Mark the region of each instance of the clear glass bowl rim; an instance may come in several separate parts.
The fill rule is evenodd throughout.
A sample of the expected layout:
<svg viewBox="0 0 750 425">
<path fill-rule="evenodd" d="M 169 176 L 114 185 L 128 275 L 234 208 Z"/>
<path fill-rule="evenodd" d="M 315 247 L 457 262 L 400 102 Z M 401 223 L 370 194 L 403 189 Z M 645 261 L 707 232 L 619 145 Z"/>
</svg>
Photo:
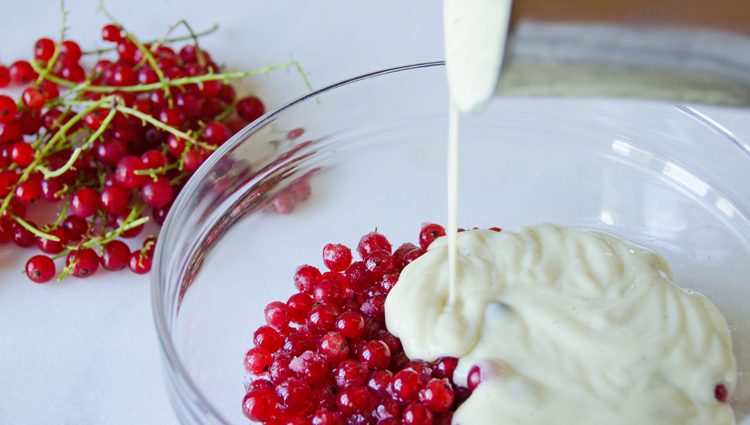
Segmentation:
<svg viewBox="0 0 750 425">
<path fill-rule="evenodd" d="M 332 84 L 291 101 L 243 128 L 209 157 L 190 179 L 175 201 L 160 231 L 165 235 L 178 230 L 175 224 L 175 213 L 181 211 L 196 194 L 200 185 L 209 176 L 209 171 L 231 151 L 246 140 L 247 136 L 268 123 L 287 110 L 327 92 L 362 81 L 395 73 L 405 72 L 422 68 L 434 68 L 444 66 L 444 61 L 432 61 L 389 68 L 364 74 Z M 164 372 L 174 374 L 177 381 L 173 384 L 187 391 L 187 397 L 195 401 L 195 408 L 225 425 L 231 424 L 223 416 L 203 395 L 181 360 L 173 343 L 166 317 L 171 312 L 165 311 L 164 298 L 169 295 L 165 290 L 166 282 L 162 282 L 164 263 L 164 253 L 168 247 L 157 242 L 151 274 L 151 297 L 152 311 L 162 355 L 168 369 Z M 744 144 L 729 130 L 708 116 L 690 106 L 674 104 L 675 108 L 681 110 L 691 117 L 710 127 L 721 136 L 724 140 L 740 150 L 750 161 L 750 148 Z"/>
</svg>

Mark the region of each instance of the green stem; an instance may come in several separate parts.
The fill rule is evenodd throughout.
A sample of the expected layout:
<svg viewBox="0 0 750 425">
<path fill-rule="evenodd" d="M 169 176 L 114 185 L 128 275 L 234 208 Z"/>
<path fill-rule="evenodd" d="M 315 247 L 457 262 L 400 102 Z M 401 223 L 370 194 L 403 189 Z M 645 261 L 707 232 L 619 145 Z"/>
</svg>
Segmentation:
<svg viewBox="0 0 750 425">
<path fill-rule="evenodd" d="M 65 4 L 64 0 L 61 0 L 62 23 L 61 27 L 60 38 L 56 44 L 55 49 L 52 56 L 48 62 L 46 66 L 41 72 L 37 71 L 39 75 L 36 81 L 37 85 L 41 83 L 49 74 L 54 67 L 61 51 L 62 42 L 63 42 L 65 38 L 65 34 L 67 27 L 67 17 L 68 13 L 65 8 Z"/>
<path fill-rule="evenodd" d="M 185 140 L 204 149 L 211 151 L 215 150 L 217 147 L 197 140 L 188 134 L 173 127 L 165 124 L 149 115 L 132 108 L 120 105 L 116 105 L 116 110 L 128 115 L 134 116 L 144 121 L 177 137 Z"/>
<path fill-rule="evenodd" d="M 307 87 L 311 88 L 308 78 L 296 61 L 291 61 L 283 64 L 267 66 L 256 70 L 240 72 L 231 72 L 216 74 L 207 74 L 181 78 L 154 83 L 138 85 L 117 87 L 113 86 L 91 86 L 86 88 L 86 92 L 109 93 L 113 93 L 117 91 L 128 92 L 141 92 L 157 90 L 166 87 L 171 87 L 202 83 L 207 81 L 237 79 L 251 76 L 267 74 L 280 69 L 287 69 L 292 66 L 302 75 Z M 52 75 L 48 75 L 47 79 L 54 83 L 71 89 L 77 85 L 75 83 Z"/>
<path fill-rule="evenodd" d="M 135 170 L 133 174 L 140 175 L 144 175 L 149 176 L 155 180 L 161 175 L 169 171 L 178 167 L 178 163 L 171 163 L 161 167 L 141 170 Z"/>
<path fill-rule="evenodd" d="M 40 165 L 39 169 L 43 174 L 45 178 L 54 178 L 62 175 L 70 169 L 79 157 L 81 152 L 88 149 L 104 132 L 106 130 L 113 119 L 117 111 L 115 109 L 111 109 L 97 130 L 92 134 L 90 136 L 86 142 L 79 147 L 75 148 L 67 162 L 61 167 L 54 171 L 50 171 L 45 167 Z"/>
<path fill-rule="evenodd" d="M 188 40 L 194 37 L 190 35 L 181 36 L 170 38 L 163 38 L 163 39 L 147 41 L 148 45 L 149 44 L 159 43 L 158 44 L 178 42 Z M 115 50 L 115 47 L 110 47 L 88 51 L 83 52 L 84 55 L 98 55 L 109 52 Z M 199 32 L 195 33 L 195 37 L 203 37 L 211 34 L 217 31 L 219 27 L 218 24 L 215 24 L 206 30 Z M 175 27 L 178 25 L 176 23 Z"/>
<path fill-rule="evenodd" d="M 38 229 L 34 226 L 26 221 L 22 218 L 13 214 L 12 216 L 13 220 L 30 232 L 34 234 L 34 235 L 38 237 L 56 242 L 61 240 L 56 236 L 48 234 Z"/>
</svg>

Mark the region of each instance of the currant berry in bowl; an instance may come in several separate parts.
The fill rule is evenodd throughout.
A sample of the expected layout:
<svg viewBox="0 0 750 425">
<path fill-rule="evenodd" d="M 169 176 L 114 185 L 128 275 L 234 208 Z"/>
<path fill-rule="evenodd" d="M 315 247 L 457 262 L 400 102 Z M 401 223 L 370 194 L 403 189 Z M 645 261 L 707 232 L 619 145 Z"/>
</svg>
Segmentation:
<svg viewBox="0 0 750 425">
<path fill-rule="evenodd" d="M 186 424 L 247 424 L 247 393 L 259 391 L 276 404 L 293 385 L 315 387 L 318 378 L 335 382 L 338 372 L 360 384 L 363 363 L 374 386 L 354 385 L 348 400 L 378 399 L 378 385 L 390 378 L 379 372 L 384 350 L 375 341 L 362 359 L 363 346 L 339 362 L 343 342 L 351 344 L 362 321 L 372 317 L 360 310 L 329 312 L 322 330 L 290 338 L 278 330 L 298 306 L 306 311 L 308 298 L 293 298 L 302 281 L 328 273 L 346 274 L 354 263 L 368 261 L 356 250 L 363 235 L 384 234 L 391 246 L 391 259 L 403 243 L 411 243 L 419 255 L 422 224 L 434 223 L 424 238 L 437 236 L 446 216 L 447 92 L 442 64 L 432 63 L 392 69 L 349 80 L 304 97 L 268 115 L 227 142 L 198 171 L 178 197 L 162 230 L 153 265 L 153 306 L 164 356 L 167 385 L 177 416 Z M 462 123 L 461 227 L 512 228 L 547 222 L 598 229 L 624 237 L 661 253 L 672 266 L 676 284 L 703 292 L 719 307 L 730 325 L 740 374 L 750 374 L 750 310 L 745 306 L 750 292 L 745 277 L 750 274 L 750 187 L 750 156 L 741 143 L 696 109 L 662 103 L 603 99 L 500 98 L 492 102 L 484 114 L 466 117 Z M 267 356 L 280 343 L 299 351 L 284 381 L 265 383 L 252 377 L 246 368 L 263 376 Z M 750 416 L 750 382 L 742 376 L 730 400 L 740 424 Z M 430 423 L 420 407 L 413 407 L 405 417 L 406 404 L 394 423 Z M 435 374 L 436 363 L 426 383 L 403 375 L 408 389 L 416 387 L 416 400 Z M 288 423 L 338 423 L 336 417 L 313 418 L 313 411 Z M 334 289 L 323 287 L 305 297 L 326 301 Z M 343 418 L 350 423 L 376 423 L 372 410 L 363 418 Z M 388 342 L 387 329 L 376 329 L 377 337 L 364 340 Z M 345 378 L 335 391 L 337 398 L 348 384 Z M 313 404 L 325 397 L 313 392 Z M 391 369 L 399 348 L 391 352 Z M 366 365 L 372 355 L 377 368 Z"/>
</svg>

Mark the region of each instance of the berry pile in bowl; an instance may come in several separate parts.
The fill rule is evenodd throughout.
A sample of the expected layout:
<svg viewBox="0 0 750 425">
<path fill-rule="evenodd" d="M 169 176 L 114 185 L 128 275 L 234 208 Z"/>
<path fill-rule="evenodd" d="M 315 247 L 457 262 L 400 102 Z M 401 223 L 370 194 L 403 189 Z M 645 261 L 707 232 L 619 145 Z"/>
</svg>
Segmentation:
<svg viewBox="0 0 750 425">
<path fill-rule="evenodd" d="M 472 373 L 465 388 L 451 381 L 455 358 L 409 359 L 385 325 L 383 305 L 403 266 L 419 257 L 432 239 L 442 236 L 446 207 L 445 147 L 447 130 L 446 89 L 442 64 L 430 63 L 387 70 L 346 81 L 297 100 L 244 129 L 217 151 L 182 189 L 161 232 L 153 263 L 153 307 L 163 351 L 167 386 L 178 418 L 185 424 L 450 424 L 451 414 L 481 380 L 481 373 Z M 484 115 L 466 117 L 462 131 L 461 227 L 514 229 L 529 224 L 551 222 L 603 230 L 656 250 L 673 266 L 674 281 L 704 293 L 717 305 L 729 322 L 740 373 L 750 374 L 750 313 L 742 300 L 748 296 L 746 255 L 750 255 L 750 189 L 741 183 L 750 177 L 750 156 L 694 111 L 660 103 L 517 98 L 493 100 Z M 741 378 L 729 401 L 741 424 L 750 416 L 750 383 Z M 301 137 L 289 139 L 288 128 L 305 128 Z M 289 214 L 273 213 L 280 207 Z"/>
</svg>

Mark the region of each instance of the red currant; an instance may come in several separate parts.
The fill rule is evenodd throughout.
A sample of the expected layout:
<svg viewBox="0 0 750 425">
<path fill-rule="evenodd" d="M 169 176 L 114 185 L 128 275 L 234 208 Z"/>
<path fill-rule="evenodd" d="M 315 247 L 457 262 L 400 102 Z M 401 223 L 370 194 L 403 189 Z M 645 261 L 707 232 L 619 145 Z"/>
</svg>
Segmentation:
<svg viewBox="0 0 750 425">
<path fill-rule="evenodd" d="M 113 24 L 108 24 L 102 27 L 102 40 L 117 43 L 123 41 L 123 35 L 122 30 L 119 25 Z"/>
<path fill-rule="evenodd" d="M 339 316 L 335 325 L 337 330 L 343 335 L 348 338 L 358 338 L 364 333 L 365 327 L 365 319 L 359 312 L 347 312 Z"/>
<path fill-rule="evenodd" d="M 258 348 L 251 348 L 246 354 L 244 363 L 247 371 L 252 374 L 256 375 L 260 375 L 267 372 L 273 361 L 272 355 Z"/>
<path fill-rule="evenodd" d="M 363 236 L 358 243 L 357 250 L 361 257 L 364 258 L 373 251 L 382 250 L 390 254 L 392 248 L 390 243 L 385 236 L 375 231 L 376 232 L 371 232 Z"/>
<path fill-rule="evenodd" d="M 249 420 L 259 422 L 263 422 L 271 420 L 279 413 L 279 409 L 277 405 L 274 390 L 269 388 L 250 391 L 252 392 L 247 393 L 243 401 L 243 412 Z"/>
<path fill-rule="evenodd" d="M 66 40 L 61 43 L 60 49 L 60 57 L 63 63 L 64 64 L 69 66 L 72 65 L 76 65 L 79 61 L 82 55 L 82 51 L 79 45 L 74 41 Z"/>
<path fill-rule="evenodd" d="M 399 371 L 393 375 L 392 386 L 393 395 L 404 401 L 417 400 L 418 394 L 422 387 L 420 376 L 414 369 L 408 368 Z"/>
<path fill-rule="evenodd" d="M 152 259 L 152 255 L 148 253 L 142 253 L 140 250 L 132 252 L 129 259 L 128 266 L 131 271 L 137 274 L 144 274 L 148 273 L 151 269 Z"/>
<path fill-rule="evenodd" d="M 113 240 L 104 245 L 101 258 L 101 263 L 104 269 L 112 271 L 116 271 L 124 269 L 128 265 L 131 256 L 131 252 L 127 244 L 118 240 Z"/>
<path fill-rule="evenodd" d="M 370 369 L 383 369 L 387 368 L 391 360 L 391 355 L 389 347 L 383 341 L 373 340 L 365 343 L 359 351 L 359 359 Z"/>
<path fill-rule="evenodd" d="M 133 156 L 125 156 L 118 163 L 115 172 L 115 179 L 118 184 L 127 189 L 133 189 L 143 186 L 148 180 L 148 176 L 136 174 L 136 171 L 145 169 L 143 163 L 139 157 Z"/>
<path fill-rule="evenodd" d="M 64 250 L 64 245 L 67 241 L 64 230 L 60 228 L 56 228 L 48 231 L 46 233 L 53 236 L 57 237 L 60 241 L 56 241 L 42 237 L 37 238 L 37 247 L 43 252 L 49 254 L 58 254 Z"/>
<path fill-rule="evenodd" d="M 35 152 L 32 146 L 24 142 L 18 142 L 13 145 L 11 152 L 11 158 L 18 166 L 23 167 L 28 167 L 33 161 L 35 156 Z"/>
<path fill-rule="evenodd" d="M 323 259 L 326 266 L 332 271 L 338 271 L 336 272 L 344 271 L 351 264 L 352 258 L 351 250 L 343 244 L 326 244 L 323 249 Z"/>
<path fill-rule="evenodd" d="M 9 68 L 9 74 L 10 78 L 13 82 L 17 84 L 24 85 L 30 83 L 38 77 L 37 73 L 32 68 L 28 61 L 15 61 Z"/>
<path fill-rule="evenodd" d="M 434 240 L 442 236 L 446 235 L 445 229 L 441 226 L 436 224 L 430 223 L 423 224 L 419 235 L 419 239 L 420 245 L 423 250 L 427 250 L 427 249 Z"/>
<path fill-rule="evenodd" d="M 71 199 L 70 208 L 71 212 L 78 217 L 85 218 L 92 216 L 98 211 L 100 204 L 100 196 L 95 190 L 88 188 L 80 188 L 74 193 Z"/>
<path fill-rule="evenodd" d="M 440 413 L 447 412 L 453 404 L 454 400 L 454 393 L 452 388 L 447 379 L 431 379 L 419 393 L 419 399 L 432 413 Z"/>
<path fill-rule="evenodd" d="M 341 388 L 345 388 L 365 385 L 368 377 L 366 366 L 361 362 L 354 360 L 343 360 L 336 368 L 333 373 L 334 378 L 337 386 Z"/>
<path fill-rule="evenodd" d="M 411 403 L 405 407 L 402 414 L 402 423 L 405 425 L 433 425 L 434 419 L 432 414 L 424 405 L 417 403 Z"/>
<path fill-rule="evenodd" d="M 167 206 L 172 202 L 174 195 L 174 191 L 172 186 L 167 179 L 163 177 L 160 177 L 155 180 L 149 179 L 142 187 L 141 192 L 144 202 L 148 205 L 154 208 L 161 208 Z"/>
<path fill-rule="evenodd" d="M 349 345 L 346 338 L 340 332 L 329 332 L 320 339 L 318 350 L 321 354 L 325 356 L 329 362 L 336 364 L 346 359 L 349 353 Z"/>
<path fill-rule="evenodd" d="M 4 95 L 0 95 L 0 123 L 8 123 L 14 120 L 16 116 L 17 112 L 17 106 L 15 101 L 11 97 Z"/>
<path fill-rule="evenodd" d="M 81 278 L 85 278 L 94 274 L 97 270 L 100 262 L 99 258 L 93 249 L 83 249 L 81 250 L 74 250 L 69 253 L 66 260 L 66 265 L 71 267 L 71 275 Z"/>
<path fill-rule="evenodd" d="M 339 393 L 336 401 L 339 408 L 342 412 L 349 415 L 354 414 L 367 412 L 371 407 L 373 403 L 373 399 L 366 387 L 356 386 L 345 388 Z"/>
<path fill-rule="evenodd" d="M 277 302 L 273 302 L 267 305 L 264 311 L 266 321 L 268 325 L 278 330 L 286 329 L 290 321 L 289 310 L 286 304 L 278 301 Z"/>
<path fill-rule="evenodd" d="M 262 102 L 256 97 L 246 97 L 239 100 L 236 105 L 237 112 L 240 117 L 248 122 L 254 121 L 265 113 L 265 108 Z"/>
<path fill-rule="evenodd" d="M 55 264 L 51 258 L 45 255 L 37 255 L 30 258 L 27 262 L 25 268 L 26 274 L 30 280 L 36 283 L 45 283 L 51 280 L 55 276 L 56 272 Z"/>
</svg>

